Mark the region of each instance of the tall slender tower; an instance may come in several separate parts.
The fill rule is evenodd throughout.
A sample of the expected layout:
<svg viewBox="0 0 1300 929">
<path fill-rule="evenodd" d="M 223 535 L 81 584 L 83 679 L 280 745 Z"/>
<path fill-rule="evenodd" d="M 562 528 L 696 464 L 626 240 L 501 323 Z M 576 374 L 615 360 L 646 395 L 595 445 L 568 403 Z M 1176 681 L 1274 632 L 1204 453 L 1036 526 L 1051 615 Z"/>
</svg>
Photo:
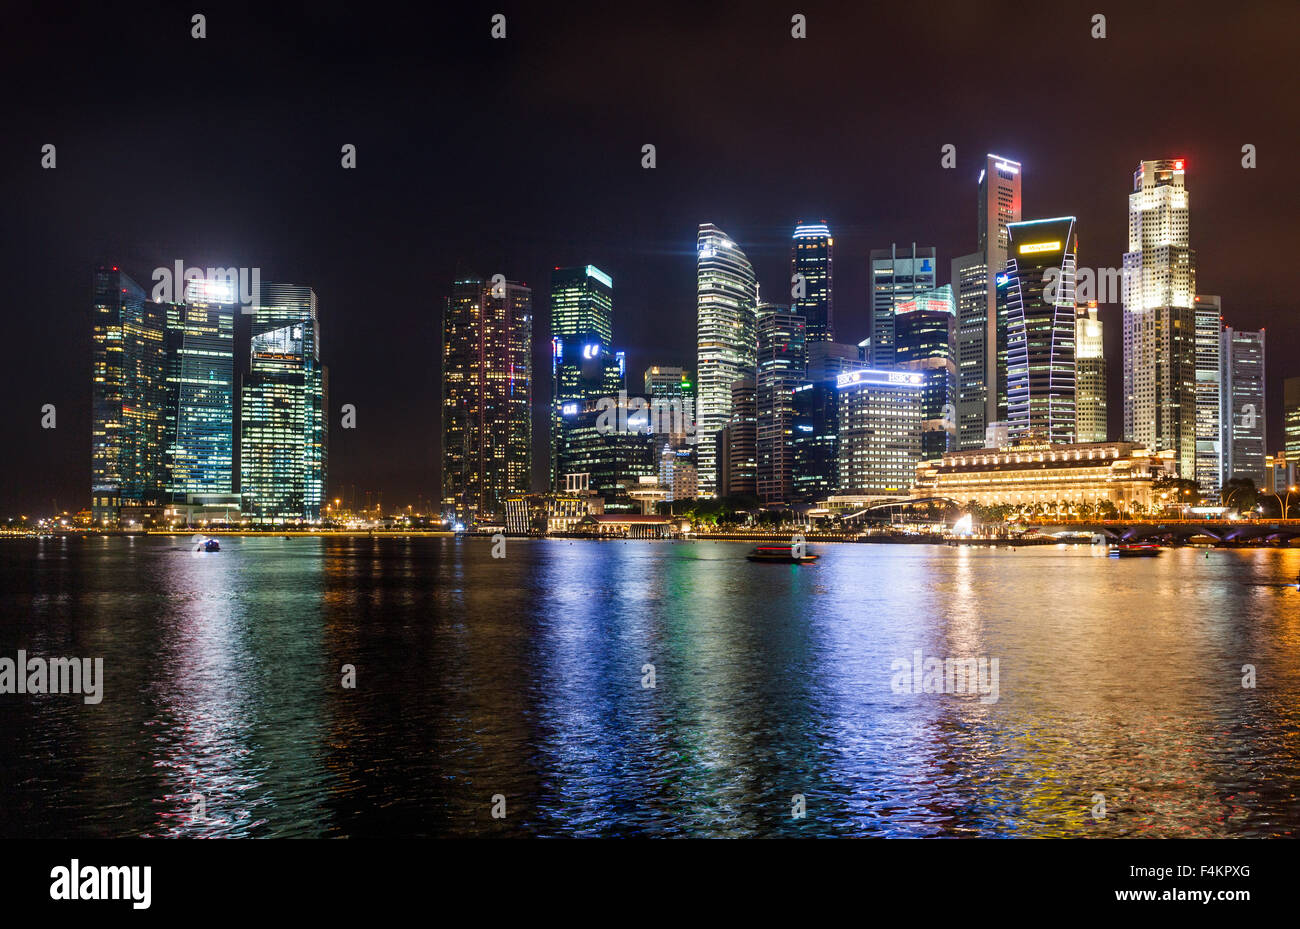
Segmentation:
<svg viewBox="0 0 1300 929">
<path fill-rule="evenodd" d="M 732 384 L 738 380 L 754 380 L 756 364 L 757 284 L 752 265 L 742 250 L 720 229 L 711 223 L 699 226 L 697 245 L 697 355 L 699 493 L 704 498 L 718 493 L 717 452 L 718 432 L 732 419 Z"/>
<path fill-rule="evenodd" d="M 1221 483 L 1226 483 L 1229 479 L 1243 477 L 1253 480 L 1257 488 L 1266 487 L 1265 344 L 1265 331 L 1244 331 L 1226 327 L 1221 334 L 1221 408 L 1220 419 L 1222 458 Z"/>
<path fill-rule="evenodd" d="M 164 315 L 162 305 L 146 300 L 143 288 L 116 267 L 100 267 L 94 277 L 92 348 L 92 513 L 98 525 L 116 525 L 122 505 L 152 505 L 163 501 L 165 480 L 164 441 L 165 417 L 165 374 Z"/>
<path fill-rule="evenodd" d="M 252 325 L 249 368 L 241 393 L 240 491 L 245 509 L 256 522 L 269 524 L 319 521 L 326 492 L 328 373 L 320 360 L 320 334 L 316 295 L 310 285 L 262 283 Z"/>
<path fill-rule="evenodd" d="M 803 316 L 807 322 L 807 342 L 833 342 L 834 319 L 833 314 L 833 239 L 826 224 L 801 224 L 794 231 L 792 251 L 792 280 L 796 274 L 802 277 L 803 297 L 794 296 L 791 312 Z"/>
<path fill-rule="evenodd" d="M 467 525 L 475 519 L 500 518 L 507 494 L 529 491 L 531 484 L 532 290 L 523 283 L 493 282 L 471 277 L 456 281 L 444 313 L 442 354 L 443 504 Z"/>
<path fill-rule="evenodd" d="M 758 351 L 756 371 L 756 418 L 757 494 L 764 503 L 787 503 L 792 499 L 794 458 L 793 440 L 794 418 L 794 389 L 804 381 L 806 368 L 806 319 L 784 307 L 765 304 L 758 308 Z"/>
<path fill-rule="evenodd" d="M 227 292 L 221 292 L 204 280 L 187 281 L 184 304 L 166 304 L 166 378 L 167 394 L 165 450 L 168 471 L 167 488 L 171 500 L 184 503 L 196 495 L 230 495 L 233 491 L 234 441 L 234 330 L 236 307 Z"/>
<path fill-rule="evenodd" d="M 573 425 L 602 397 L 616 397 L 623 385 L 622 370 L 612 346 L 613 282 L 610 276 L 593 265 L 555 269 L 551 278 L 552 340 L 552 389 L 550 447 L 551 490 L 558 492 L 565 486 L 564 472 L 569 468 L 568 446 Z"/>
<path fill-rule="evenodd" d="M 1031 435 L 1053 443 L 1072 443 L 1076 440 L 1075 269 L 1076 234 L 1074 216 L 1009 224 L 1009 255 L 1005 270 L 998 278 L 999 316 L 1006 316 L 1006 405 L 1009 436 L 1023 438 Z"/>
<path fill-rule="evenodd" d="M 1143 160 L 1133 176 L 1133 189 L 1129 196 L 1129 247 L 1124 256 L 1124 368 L 1124 439 L 1142 444 L 1155 451 L 1172 449 L 1182 477 L 1195 475 L 1196 447 L 1196 323 L 1194 303 L 1196 288 L 1195 255 L 1189 244 L 1189 197 L 1185 185 L 1185 163 L 1183 159 Z"/>
<path fill-rule="evenodd" d="M 913 242 L 910 249 L 899 249 L 895 243 L 888 249 L 874 249 L 870 252 L 872 297 L 872 327 L 870 356 L 875 367 L 891 368 L 895 363 L 895 305 L 935 289 L 937 257 L 935 247 L 919 247 Z"/>
<path fill-rule="evenodd" d="M 1222 312 L 1220 297 L 1211 295 L 1196 295 L 1194 299 L 1195 323 L 1195 408 L 1196 450 L 1194 477 L 1203 493 L 1217 499 L 1221 487 L 1222 455 L 1222 437 L 1220 433 Z"/>
<path fill-rule="evenodd" d="M 1090 301 L 1087 305 L 1078 304 L 1076 320 L 1076 423 L 1077 441 L 1083 443 L 1104 442 L 1108 439 L 1107 410 L 1107 366 L 1104 354 L 1103 325 L 1098 313 L 1098 301 Z"/>
</svg>

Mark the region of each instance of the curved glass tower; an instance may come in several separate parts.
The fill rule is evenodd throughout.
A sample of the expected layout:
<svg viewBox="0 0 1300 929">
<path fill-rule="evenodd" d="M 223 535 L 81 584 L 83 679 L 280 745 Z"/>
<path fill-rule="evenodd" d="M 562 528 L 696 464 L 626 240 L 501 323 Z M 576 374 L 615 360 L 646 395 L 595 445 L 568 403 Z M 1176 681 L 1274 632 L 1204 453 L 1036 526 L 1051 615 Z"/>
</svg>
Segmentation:
<svg viewBox="0 0 1300 929">
<path fill-rule="evenodd" d="M 756 365 L 757 283 L 752 265 L 742 250 L 721 230 L 712 224 L 702 224 L 699 228 L 697 243 L 698 444 L 699 492 L 701 497 L 716 496 L 718 483 L 717 462 L 717 436 L 731 417 L 731 385 L 737 380 L 754 378 Z"/>
</svg>

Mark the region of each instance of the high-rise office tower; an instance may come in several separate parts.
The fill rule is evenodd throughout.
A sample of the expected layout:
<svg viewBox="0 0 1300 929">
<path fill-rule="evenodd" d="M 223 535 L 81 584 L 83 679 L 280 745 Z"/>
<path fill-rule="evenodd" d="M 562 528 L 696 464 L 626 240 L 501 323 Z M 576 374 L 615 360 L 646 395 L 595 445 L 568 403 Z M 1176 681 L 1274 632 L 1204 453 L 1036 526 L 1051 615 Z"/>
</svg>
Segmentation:
<svg viewBox="0 0 1300 929">
<path fill-rule="evenodd" d="M 203 280 L 187 281 L 184 304 L 165 304 L 166 383 L 167 395 L 165 449 L 168 497 L 175 502 L 205 502 L 195 498 L 233 495 L 235 371 L 234 360 L 234 331 L 237 308 L 228 293 Z"/>
<path fill-rule="evenodd" d="M 732 384 L 738 380 L 755 378 L 757 283 L 752 265 L 737 244 L 712 223 L 699 226 L 697 245 L 697 290 L 698 398 L 697 402 L 699 482 L 700 495 L 706 497 L 718 494 L 717 450 L 718 432 L 732 420 Z"/>
<path fill-rule="evenodd" d="M 500 516 L 507 495 L 531 490 L 532 410 L 532 291 L 526 284 L 513 282 L 499 283 L 469 277 L 455 282 L 445 310 L 442 331 L 443 384 L 442 388 L 443 472 L 443 503 L 466 526 L 471 520 Z"/>
<path fill-rule="evenodd" d="M 957 447 L 956 416 L 957 368 L 954 350 L 956 335 L 956 311 L 951 286 L 945 286 L 897 304 L 895 308 L 895 356 L 897 369 L 918 372 L 922 377 L 922 455 L 924 459 L 937 458 Z"/>
<path fill-rule="evenodd" d="M 1005 419 L 1012 441 L 1032 436 L 1051 443 L 1072 444 L 1076 436 L 1075 269 L 1076 232 L 1074 216 L 1008 224 L 1008 257 L 1005 271 L 996 278 L 999 317 L 1005 317 L 1005 354 L 1006 360 Z"/>
<path fill-rule="evenodd" d="M 1098 301 L 1091 301 L 1086 305 L 1078 305 L 1076 320 L 1076 427 L 1077 441 L 1081 443 L 1106 442 L 1108 437 L 1107 414 L 1107 365 L 1104 355 L 1103 326 L 1098 314 Z"/>
<path fill-rule="evenodd" d="M 872 328 L 870 361 L 877 368 L 888 368 L 894 366 L 894 308 L 897 303 L 936 288 L 936 250 L 932 247 L 919 247 L 913 242 L 910 249 L 900 249 L 894 244 L 888 249 L 874 249 L 870 252 L 872 297 Z"/>
<path fill-rule="evenodd" d="M 115 524 L 123 504 L 150 505 L 161 503 L 165 492 L 164 432 L 165 424 L 165 319 L 162 305 L 147 300 L 142 287 L 116 267 L 101 267 L 95 272 L 92 313 L 92 512 L 97 525 Z"/>
<path fill-rule="evenodd" d="M 1221 386 L 1221 342 L 1222 320 L 1221 302 L 1219 296 L 1195 295 L 1194 300 L 1195 338 L 1195 424 L 1196 436 L 1194 477 L 1203 493 L 1217 500 L 1221 485 L 1222 456 L 1220 424 Z"/>
<path fill-rule="evenodd" d="M 1283 386 L 1283 402 L 1284 448 L 1285 456 L 1288 461 L 1300 461 L 1300 376 L 1284 379 Z"/>
<path fill-rule="evenodd" d="M 595 404 L 602 398 L 616 399 L 625 385 L 622 365 L 612 346 L 613 284 L 609 275 L 592 265 L 556 269 L 551 278 L 552 329 L 552 392 L 550 441 L 551 487 L 557 492 L 565 486 L 564 474 L 570 469 L 568 462 L 569 425 L 578 421 L 573 417 L 578 413 L 595 415 Z"/>
<path fill-rule="evenodd" d="M 807 380 L 811 382 L 826 380 L 834 380 L 838 375 L 847 371 L 862 369 L 868 366 L 866 361 L 862 360 L 860 347 L 849 343 L 827 342 L 808 342 L 806 346 L 807 354 Z"/>
<path fill-rule="evenodd" d="M 1266 449 L 1265 382 L 1265 331 L 1244 331 L 1225 327 L 1221 334 L 1221 403 L 1220 422 L 1223 463 L 1221 474 L 1221 484 L 1232 478 L 1244 477 L 1252 479 L 1257 487 L 1264 487 L 1267 479 L 1265 463 Z"/>
<path fill-rule="evenodd" d="M 794 389 L 793 445 L 794 457 L 794 500 L 806 503 L 822 500 L 833 494 L 838 486 L 838 470 L 837 451 L 838 443 L 836 378 L 805 383 Z"/>
<path fill-rule="evenodd" d="M 1173 450 L 1181 476 L 1195 475 L 1196 442 L 1196 325 L 1194 303 L 1196 288 L 1195 255 L 1189 244 L 1189 199 L 1185 184 L 1185 163 L 1182 159 L 1143 160 L 1133 177 L 1133 190 L 1129 197 L 1129 227 L 1128 250 L 1124 256 L 1124 440 L 1137 442 L 1153 450 Z"/>
<path fill-rule="evenodd" d="M 790 501 L 793 491 L 793 390 L 806 379 L 806 322 L 803 316 L 780 306 L 759 305 L 757 327 L 756 402 L 757 494 L 763 503 L 784 503 Z"/>
<path fill-rule="evenodd" d="M 718 434 L 715 468 L 718 475 L 717 497 L 745 496 L 755 496 L 757 492 L 756 407 L 756 392 L 754 379 L 744 378 L 733 382 L 731 389 L 731 420 Z"/>
<path fill-rule="evenodd" d="M 802 277 L 802 297 L 794 295 L 791 312 L 804 316 L 807 321 L 807 339 L 809 343 L 833 341 L 834 320 L 833 311 L 833 239 L 826 223 L 812 224 L 799 223 L 794 230 L 792 252 L 792 281 L 797 274 Z"/>
<path fill-rule="evenodd" d="M 647 368 L 644 373 L 644 389 L 646 397 L 650 404 L 651 419 L 655 427 L 657 449 L 661 452 L 665 445 L 678 449 L 695 444 L 695 386 L 690 372 L 678 366 L 654 365 Z"/>
<path fill-rule="evenodd" d="M 308 285 L 262 283 L 252 323 L 249 369 L 241 392 L 240 490 L 245 511 L 257 523 L 311 522 L 319 519 L 325 496 L 328 459 L 328 371 L 320 361 L 320 329 L 315 291 Z"/>
<path fill-rule="evenodd" d="M 957 307 L 957 342 L 955 350 L 959 377 L 957 412 L 960 448 L 984 448 L 987 428 L 999 420 L 999 375 L 1005 376 L 1005 357 L 999 357 L 999 326 L 996 280 L 1005 267 L 1008 255 L 1008 226 L 1022 219 L 1021 183 L 1022 169 L 1021 163 L 993 154 L 988 154 L 978 179 L 978 214 L 976 252 L 952 260 L 951 280 Z"/>
<path fill-rule="evenodd" d="M 916 468 L 921 460 L 922 376 L 915 372 L 864 370 L 842 374 L 837 381 L 838 405 L 838 476 L 841 493 L 856 494 L 906 495 L 914 483 Z"/>
</svg>

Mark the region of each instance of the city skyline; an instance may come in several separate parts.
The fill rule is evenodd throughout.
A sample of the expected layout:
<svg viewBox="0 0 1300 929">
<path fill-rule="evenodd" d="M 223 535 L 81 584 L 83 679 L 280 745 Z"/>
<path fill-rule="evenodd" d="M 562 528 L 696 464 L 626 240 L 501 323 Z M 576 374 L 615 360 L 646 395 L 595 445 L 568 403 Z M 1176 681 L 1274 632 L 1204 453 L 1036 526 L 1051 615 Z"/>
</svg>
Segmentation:
<svg viewBox="0 0 1300 929">
<path fill-rule="evenodd" d="M 1065 145 L 1035 133 L 1008 133 L 983 103 L 936 117 L 884 102 L 906 143 L 883 146 L 869 139 L 840 92 L 810 101 L 808 138 L 773 140 L 758 112 L 775 112 L 781 101 L 683 102 L 671 109 L 618 72 L 599 100 L 623 94 L 629 103 L 589 155 L 569 165 L 545 143 L 473 161 L 437 146 L 443 176 L 461 176 L 465 183 L 432 185 L 397 144 L 334 113 L 321 120 L 315 96 L 267 102 L 264 116 L 303 131 L 265 134 L 255 164 L 200 151 L 179 159 L 137 146 L 152 111 L 123 94 L 117 129 L 101 137 L 90 160 L 85 136 L 21 114 L 16 133 L 33 140 L 30 152 L 9 152 L 5 184 L 15 211 L 37 234 L 6 233 L 8 253 L 30 272 L 17 281 L 16 339 L 48 350 L 23 355 L 4 375 L 8 395 L 20 398 L 0 491 L 0 511 L 13 512 L 82 506 L 90 411 L 84 387 L 72 372 L 85 370 L 88 345 L 66 334 L 85 331 L 87 268 L 108 261 L 141 275 L 179 259 L 192 266 L 260 266 L 268 279 L 309 281 L 331 308 L 324 361 L 332 370 L 331 492 L 351 487 L 405 503 L 438 495 L 438 368 L 429 364 L 438 330 L 437 308 L 460 269 L 527 282 L 539 308 L 550 305 L 546 277 L 551 267 L 595 264 L 620 282 L 616 327 L 633 375 L 655 362 L 693 367 L 695 328 L 693 230 L 709 221 L 736 237 L 754 264 L 764 297 L 783 299 L 794 223 L 824 219 L 835 235 L 835 331 L 842 342 L 866 332 L 870 252 L 895 242 L 934 245 L 941 267 L 972 250 L 974 182 L 990 151 L 1025 165 L 1023 200 L 1031 216 L 1078 215 L 1083 264 L 1120 265 L 1125 248 L 1126 180 L 1141 159 L 1184 157 L 1195 199 L 1191 231 L 1200 288 L 1220 295 L 1235 328 L 1267 328 L 1276 347 L 1300 336 L 1290 292 L 1257 271 L 1257 254 L 1293 254 L 1296 234 L 1271 191 L 1283 185 L 1295 126 L 1273 118 L 1248 89 L 1266 84 L 1272 67 L 1260 53 L 1217 75 L 1189 71 L 1159 120 L 1123 108 L 1124 68 L 1082 69 L 1063 78 L 1076 124 L 1108 127 Z M 865 14 L 813 14 L 807 48 L 747 17 L 733 24 L 738 36 L 849 81 L 841 52 Z M 976 85 L 980 55 L 965 46 L 969 27 L 889 10 L 877 25 L 925 37 L 951 64 L 934 82 Z M 1110 62 L 1152 23 L 1145 13 L 1113 22 L 1103 43 L 1043 12 L 1007 28 L 1061 31 L 1067 52 Z M 600 28 L 615 35 L 601 57 L 645 61 L 672 18 L 619 13 Z M 1210 23 L 1209 12 L 1185 9 L 1179 21 L 1160 26 L 1183 49 L 1240 41 L 1251 22 Z M 233 114 L 250 78 L 203 58 L 191 63 L 197 81 L 230 80 L 213 100 L 215 114 Z M 1271 446 L 1280 447 L 1281 383 L 1297 369 L 1277 350 L 1270 353 L 1266 403 Z M 541 312 L 534 345 L 534 431 L 545 414 L 547 327 Z M 548 89 L 537 88 L 505 108 L 526 126 L 559 112 Z M 1120 318 L 1116 303 L 1102 304 L 1111 396 L 1118 398 Z M 233 196 L 207 197 L 201 214 L 175 210 L 196 171 Z M 86 130 L 101 125 L 99 112 L 76 112 L 56 89 L 36 88 L 61 126 L 73 115 Z M 362 62 L 413 47 L 399 35 L 363 36 L 356 52 Z M 577 201 L 559 191 L 580 188 L 583 173 L 627 161 L 593 197 Z M 72 28 L 71 48 L 113 28 L 110 10 Z M 828 163 L 816 172 L 803 171 L 782 153 L 822 146 Z M 328 77 L 324 86 L 347 100 L 363 99 L 388 74 L 356 86 Z M 738 153 L 720 173 L 705 154 L 725 130 Z M 487 75 L 465 89 L 473 100 L 490 101 L 507 78 Z M 120 91 L 145 78 L 143 63 L 129 63 L 105 85 Z M 563 26 L 577 42 L 594 27 L 577 20 L 528 25 L 549 35 Z M 448 37 L 431 39 L 451 66 L 474 54 Z M 278 65 L 289 87 L 329 72 L 322 59 L 297 73 Z M 395 234 L 362 243 L 339 222 L 385 229 L 384 216 Z M 58 169 L 42 172 L 36 154 L 47 136 L 60 147 Z M 778 86 L 757 68 L 745 67 L 733 79 L 757 90 Z M 266 38 L 242 32 L 234 63 L 265 49 Z M 341 403 L 357 406 L 358 430 L 336 429 Z M 339 168 L 339 146 L 358 143 L 356 173 Z M 331 22 L 292 23 L 309 36 L 331 33 L 344 13 Z M 58 428 L 41 430 L 39 410 L 47 402 L 59 409 Z M 578 72 L 560 69 L 549 91 L 572 87 Z M 1258 168 L 1240 167 L 1244 143 L 1258 146 Z M 644 142 L 657 144 L 655 169 L 640 167 Z M 522 36 L 515 54 L 550 56 Z M 437 204 L 436 216 L 416 217 L 406 204 Z M 306 199 L 314 189 L 331 194 L 327 212 Z M 943 145 L 955 146 L 956 167 L 941 167 Z M 533 445 L 534 487 L 546 454 Z M 1254 30 L 1252 48 L 1283 30 Z M 1021 86 L 1030 106 L 1048 95 Z M 885 48 L 878 67 L 902 54 Z M 1116 435 L 1117 403 L 1111 402 L 1111 434 Z"/>
</svg>

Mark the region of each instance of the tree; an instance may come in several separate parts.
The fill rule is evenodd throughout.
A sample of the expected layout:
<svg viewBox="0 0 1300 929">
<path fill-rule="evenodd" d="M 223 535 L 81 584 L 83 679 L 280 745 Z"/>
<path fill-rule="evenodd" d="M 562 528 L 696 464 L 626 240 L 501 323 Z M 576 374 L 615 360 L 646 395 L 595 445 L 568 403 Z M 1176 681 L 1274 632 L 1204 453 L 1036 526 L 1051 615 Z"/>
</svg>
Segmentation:
<svg viewBox="0 0 1300 929">
<path fill-rule="evenodd" d="M 1243 512 L 1247 512 L 1254 509 L 1258 501 L 1258 493 L 1253 479 L 1241 476 L 1235 476 L 1226 481 L 1221 490 L 1221 501 L 1226 506 L 1232 506 Z"/>
</svg>

